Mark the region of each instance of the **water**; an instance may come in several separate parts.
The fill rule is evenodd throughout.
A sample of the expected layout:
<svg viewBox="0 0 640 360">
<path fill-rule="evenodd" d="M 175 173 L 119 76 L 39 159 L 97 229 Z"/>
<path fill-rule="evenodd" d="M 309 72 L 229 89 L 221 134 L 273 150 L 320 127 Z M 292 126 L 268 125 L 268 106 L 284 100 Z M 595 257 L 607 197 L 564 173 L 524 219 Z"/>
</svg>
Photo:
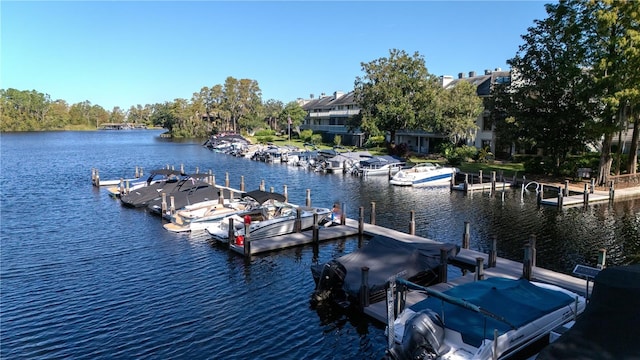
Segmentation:
<svg viewBox="0 0 640 360">
<path fill-rule="evenodd" d="M 257 189 L 261 180 L 279 192 L 286 183 L 290 201 L 302 204 L 306 198 L 306 189 L 310 189 L 313 205 L 329 207 L 336 201 L 346 204 L 347 215 L 357 219 L 358 207 L 363 206 L 368 221 L 372 202 L 376 204 L 377 224 L 407 232 L 410 210 L 416 211 L 417 234 L 440 241 L 460 243 L 466 220 L 471 224 L 471 248 L 485 251 L 494 235 L 498 238 L 499 255 L 519 261 L 523 255 L 522 244 L 532 234 L 537 235 L 538 265 L 570 274 L 576 263 L 595 265 L 598 248 L 607 248 L 609 265 L 626 264 L 640 253 L 640 199 L 575 209 L 537 208 L 534 193 L 507 190 L 502 201 L 502 193 L 465 195 L 442 188 L 403 188 L 390 186 L 385 178 L 360 178 L 335 174 L 320 174 L 288 166 L 261 163 L 210 152 L 195 142 L 176 143 L 160 139 L 157 131 L 108 131 L 1 134 L 1 147 L 0 320 L 0 359 L 62 358 L 87 359 L 137 358 L 242 359 L 380 359 L 384 354 L 386 340 L 383 327 L 360 315 L 339 313 L 329 309 L 312 309 L 308 302 L 314 286 L 309 267 L 357 249 L 356 238 L 321 243 L 317 251 L 307 246 L 255 256 L 249 261 L 210 242 L 202 233 L 189 236 L 166 233 L 159 218 L 144 211 L 125 208 L 90 183 L 91 167 L 99 168 L 102 180 L 133 176 L 135 166 L 143 166 L 147 174 L 152 168 L 184 164 L 186 170 L 213 171 L 219 184 L 228 172 L 232 187 L 239 187 L 243 175 L 247 190 Z"/>
</svg>

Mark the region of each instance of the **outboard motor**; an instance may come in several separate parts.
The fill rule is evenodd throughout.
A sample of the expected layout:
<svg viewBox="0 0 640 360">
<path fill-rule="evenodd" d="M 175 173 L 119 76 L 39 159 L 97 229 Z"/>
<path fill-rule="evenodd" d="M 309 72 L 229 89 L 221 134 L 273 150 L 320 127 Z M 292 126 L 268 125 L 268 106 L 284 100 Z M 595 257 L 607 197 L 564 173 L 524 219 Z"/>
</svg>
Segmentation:
<svg viewBox="0 0 640 360">
<path fill-rule="evenodd" d="M 342 301 L 344 297 L 344 291 L 343 287 L 346 274 L 346 268 L 341 264 L 335 260 L 331 260 L 324 265 L 321 271 L 315 291 L 313 295 L 313 300 L 318 303 L 330 299 L 332 296 L 334 300 Z"/>
<path fill-rule="evenodd" d="M 440 318 L 435 312 L 427 309 L 423 312 L 416 313 L 406 322 L 401 345 L 397 343 L 390 351 L 390 355 L 395 359 L 417 359 L 423 360 L 436 359 L 442 354 L 448 351 L 449 347 L 444 344 L 444 327 Z"/>
</svg>

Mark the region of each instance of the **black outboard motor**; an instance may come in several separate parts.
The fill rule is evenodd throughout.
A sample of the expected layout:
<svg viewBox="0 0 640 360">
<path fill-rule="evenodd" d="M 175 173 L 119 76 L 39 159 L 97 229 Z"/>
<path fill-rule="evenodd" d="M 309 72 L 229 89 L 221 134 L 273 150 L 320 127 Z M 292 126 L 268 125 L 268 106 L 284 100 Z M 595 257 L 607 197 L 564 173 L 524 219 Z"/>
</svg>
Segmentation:
<svg viewBox="0 0 640 360">
<path fill-rule="evenodd" d="M 346 274 L 346 268 L 341 264 L 335 260 L 331 260 L 323 265 L 320 275 L 318 279 L 316 289 L 312 298 L 314 302 L 319 303 L 331 299 L 338 302 L 345 300 L 345 293 L 343 287 Z"/>
<path fill-rule="evenodd" d="M 390 355 L 395 359 L 402 360 L 406 359 L 417 360 L 424 360 L 437 359 L 441 354 L 446 353 L 450 348 L 444 344 L 444 327 L 440 318 L 436 313 L 430 310 L 416 313 L 409 319 L 405 325 L 403 337 L 401 344 L 396 343 L 390 351 Z"/>
</svg>

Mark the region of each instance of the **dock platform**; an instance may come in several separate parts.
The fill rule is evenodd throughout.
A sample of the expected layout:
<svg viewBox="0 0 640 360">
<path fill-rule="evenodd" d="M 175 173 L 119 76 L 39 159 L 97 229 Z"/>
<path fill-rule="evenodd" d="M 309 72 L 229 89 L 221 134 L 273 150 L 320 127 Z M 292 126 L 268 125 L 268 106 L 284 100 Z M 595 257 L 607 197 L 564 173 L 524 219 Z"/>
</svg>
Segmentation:
<svg viewBox="0 0 640 360">
<path fill-rule="evenodd" d="M 306 230 L 306 231 L 251 241 L 248 249 L 250 255 L 262 253 L 314 243 L 313 234 L 313 230 Z M 338 225 L 327 227 L 318 227 L 318 242 L 353 236 L 358 234 L 358 229 L 345 225 Z M 239 254 L 246 255 L 244 245 L 229 244 L 229 248 Z"/>
</svg>

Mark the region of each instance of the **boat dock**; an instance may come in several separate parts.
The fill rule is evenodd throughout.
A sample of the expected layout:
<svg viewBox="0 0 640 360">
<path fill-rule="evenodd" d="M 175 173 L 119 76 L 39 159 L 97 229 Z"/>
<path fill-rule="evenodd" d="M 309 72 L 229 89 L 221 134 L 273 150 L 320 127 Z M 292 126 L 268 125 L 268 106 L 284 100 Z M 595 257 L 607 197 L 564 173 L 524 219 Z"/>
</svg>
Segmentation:
<svg viewBox="0 0 640 360">
<path fill-rule="evenodd" d="M 358 229 L 345 225 L 337 225 L 328 227 L 319 226 L 316 236 L 313 229 L 305 231 L 258 240 L 245 242 L 241 244 L 233 243 L 229 245 L 229 249 L 246 256 L 258 254 L 308 244 L 317 244 L 325 241 L 358 235 Z"/>
</svg>

